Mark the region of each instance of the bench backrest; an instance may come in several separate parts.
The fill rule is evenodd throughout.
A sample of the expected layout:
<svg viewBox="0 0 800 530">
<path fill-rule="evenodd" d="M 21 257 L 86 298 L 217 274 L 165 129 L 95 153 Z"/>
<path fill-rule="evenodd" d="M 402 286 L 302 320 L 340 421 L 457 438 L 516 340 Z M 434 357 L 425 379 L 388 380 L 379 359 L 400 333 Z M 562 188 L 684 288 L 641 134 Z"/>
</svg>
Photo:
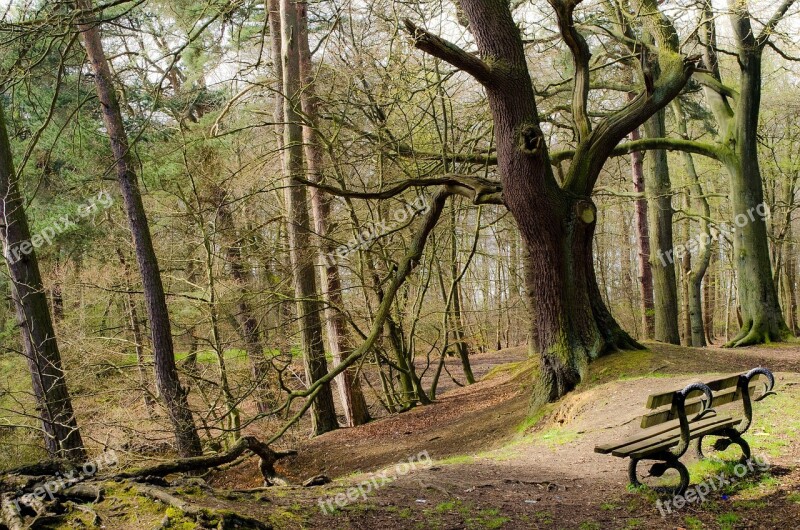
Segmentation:
<svg viewBox="0 0 800 530">
<path fill-rule="evenodd" d="M 641 427 L 646 428 L 661 424 L 678 418 L 678 409 L 675 403 L 674 398 L 677 391 L 671 391 L 648 396 L 645 407 L 654 411 L 642 416 Z M 713 398 L 712 407 L 716 407 L 742 400 L 742 390 L 739 386 L 741 373 L 727 375 L 705 383 L 712 390 Z M 689 393 L 685 402 L 685 410 L 687 415 L 703 412 L 706 397 L 701 390 Z M 752 398 L 757 388 L 762 386 L 761 382 L 767 380 L 766 376 L 759 374 L 750 380 L 749 393 Z"/>
</svg>

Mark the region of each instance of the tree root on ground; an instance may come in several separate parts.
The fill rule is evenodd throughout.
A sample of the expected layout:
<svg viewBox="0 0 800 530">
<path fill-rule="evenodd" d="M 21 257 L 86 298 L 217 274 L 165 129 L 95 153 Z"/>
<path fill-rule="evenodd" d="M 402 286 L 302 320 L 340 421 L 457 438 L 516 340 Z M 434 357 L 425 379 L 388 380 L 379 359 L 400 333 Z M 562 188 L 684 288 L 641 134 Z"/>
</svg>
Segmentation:
<svg viewBox="0 0 800 530">
<path fill-rule="evenodd" d="M 222 530 L 232 529 L 271 530 L 271 526 L 249 517 L 231 511 L 208 508 L 186 501 L 159 487 L 139 483 L 135 483 L 131 486 L 137 493 L 177 509 L 183 515 L 195 520 L 201 528 L 212 528 Z M 162 527 L 169 527 L 171 522 L 169 516 L 165 516 Z"/>
<path fill-rule="evenodd" d="M 82 477 L 78 483 L 70 483 L 57 475 L 63 472 L 63 463 L 47 462 L 33 466 L 28 466 L 0 476 L 0 491 L 5 490 L 0 497 L 0 527 L 12 530 L 26 530 L 59 520 L 70 512 L 79 511 L 91 515 L 91 526 L 100 527 L 103 523 L 99 515 L 88 503 L 99 503 L 103 501 L 104 491 L 100 483 L 105 480 L 113 480 L 126 484 L 136 492 L 180 510 L 182 515 L 191 518 L 202 528 L 264 530 L 272 527 L 252 518 L 229 511 L 204 507 L 181 499 L 165 489 L 169 484 L 163 477 L 178 473 L 189 473 L 218 467 L 239 460 L 247 450 L 260 458 L 260 469 L 266 486 L 288 483 L 274 470 L 274 464 L 281 458 L 296 455 L 295 451 L 275 452 L 266 444 L 251 436 L 245 436 L 226 452 L 196 457 L 178 459 L 135 470 L 123 472 L 111 477 Z M 171 525 L 167 516 L 163 525 Z M 33 477 L 26 473 L 37 473 Z"/>
<path fill-rule="evenodd" d="M 140 478 L 149 476 L 161 477 L 175 473 L 199 471 L 227 464 L 235 460 L 247 450 L 260 457 L 260 469 L 266 486 L 286 482 L 275 472 L 274 465 L 281 458 L 297 455 L 296 451 L 290 451 L 278 452 L 274 451 L 267 445 L 252 436 L 245 436 L 240 439 L 229 451 L 212 455 L 184 458 L 118 474 L 115 478 L 122 479 Z"/>
</svg>

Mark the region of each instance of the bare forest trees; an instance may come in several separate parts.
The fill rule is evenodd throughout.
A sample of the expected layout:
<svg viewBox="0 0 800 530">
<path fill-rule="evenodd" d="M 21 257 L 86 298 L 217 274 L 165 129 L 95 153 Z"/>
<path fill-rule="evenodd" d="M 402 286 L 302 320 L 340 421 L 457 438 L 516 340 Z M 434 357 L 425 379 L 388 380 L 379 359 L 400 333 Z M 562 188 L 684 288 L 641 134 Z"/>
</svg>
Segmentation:
<svg viewBox="0 0 800 530">
<path fill-rule="evenodd" d="M 0 105 L 0 239 L 8 267 L 13 299 L 25 357 L 28 365 L 44 438 L 44 444 L 51 458 L 66 458 L 77 462 L 83 460 L 86 454 L 76 420 L 62 365 L 62 361 L 34 246 L 39 247 L 42 243 L 40 234 L 35 235 L 40 241 L 33 240 L 17 184 L 18 176 L 14 166 L 5 119 L 4 111 Z"/>
<path fill-rule="evenodd" d="M 143 205 L 137 177 L 114 83 L 101 40 L 98 22 L 90 20 L 83 22 L 79 27 L 88 58 L 92 67 L 97 93 L 102 109 L 103 120 L 107 129 L 115 162 L 115 168 L 133 239 L 144 292 L 153 348 L 156 384 L 174 429 L 178 452 L 183 456 L 193 456 L 201 453 L 202 449 L 186 394 L 179 380 L 176 368 L 170 319 L 157 258 L 153 246 L 147 216 Z M 91 3 L 87 0 L 81 0 L 78 7 L 91 11 Z"/>
</svg>

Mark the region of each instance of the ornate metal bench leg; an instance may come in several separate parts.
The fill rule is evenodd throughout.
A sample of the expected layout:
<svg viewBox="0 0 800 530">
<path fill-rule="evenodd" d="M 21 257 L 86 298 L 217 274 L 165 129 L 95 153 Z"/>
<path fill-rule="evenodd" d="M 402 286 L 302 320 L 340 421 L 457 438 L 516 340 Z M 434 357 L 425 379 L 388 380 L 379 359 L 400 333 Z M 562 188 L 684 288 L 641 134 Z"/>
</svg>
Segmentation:
<svg viewBox="0 0 800 530">
<path fill-rule="evenodd" d="M 714 448 L 719 451 L 724 451 L 732 444 L 738 445 L 741 449 L 742 453 L 741 462 L 747 462 L 751 457 L 751 451 L 749 445 L 736 430 L 730 429 L 721 434 L 724 438 L 718 439 L 714 444 Z"/>
<path fill-rule="evenodd" d="M 661 477 L 669 469 L 674 469 L 679 472 L 680 480 L 679 485 L 671 487 L 657 487 L 651 488 L 660 493 L 664 493 L 670 495 L 682 495 L 688 487 L 690 478 L 688 470 L 675 456 L 667 457 L 661 462 L 657 462 L 650 467 L 650 476 Z M 637 467 L 640 459 L 631 458 L 628 470 L 630 484 L 635 487 L 639 487 L 643 485 L 639 480 L 637 472 Z"/>
<path fill-rule="evenodd" d="M 702 447 L 703 436 L 694 439 L 691 443 L 691 452 L 695 455 L 697 459 L 702 460 L 706 458 L 703 452 Z"/>
</svg>

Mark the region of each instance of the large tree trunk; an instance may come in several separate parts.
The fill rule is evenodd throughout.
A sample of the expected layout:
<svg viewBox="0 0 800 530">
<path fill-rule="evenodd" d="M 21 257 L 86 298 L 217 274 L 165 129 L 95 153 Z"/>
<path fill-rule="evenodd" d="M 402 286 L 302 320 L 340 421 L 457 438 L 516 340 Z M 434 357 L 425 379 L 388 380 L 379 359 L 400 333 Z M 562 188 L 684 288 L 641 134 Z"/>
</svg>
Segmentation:
<svg viewBox="0 0 800 530">
<path fill-rule="evenodd" d="M 678 325 L 678 303 L 675 267 L 673 252 L 673 214 L 671 185 L 666 150 L 656 150 L 648 153 L 648 161 L 645 173 L 645 186 L 648 199 L 648 211 L 650 234 L 650 261 L 653 277 L 654 305 L 654 337 L 657 341 L 680 345 L 680 337 Z M 644 127 L 646 136 L 650 138 L 662 138 L 666 137 L 665 114 L 662 110 L 648 120 Z"/>
<path fill-rule="evenodd" d="M 137 260 L 141 276 L 153 347 L 156 385 L 165 405 L 175 433 L 177 449 L 181 456 L 195 456 L 202 452 L 200 440 L 195 428 L 193 414 L 189 407 L 186 393 L 181 385 L 175 363 L 174 350 L 169 314 L 157 259 L 154 248 L 125 129 L 110 70 L 103 48 L 97 21 L 87 21 L 79 26 L 88 58 L 92 66 L 97 93 L 115 161 L 117 177 L 134 242 Z M 78 4 L 81 9 L 91 10 L 91 0 L 79 0 Z"/>
<path fill-rule="evenodd" d="M 34 247 L 41 246 L 41 237 L 37 235 L 32 241 L 23 201 L 18 191 L 17 180 L 2 105 L 0 105 L 0 240 L 7 263 L 12 294 L 23 345 L 23 351 L 28 363 L 39 416 L 42 422 L 45 446 L 51 458 L 65 458 L 78 462 L 85 459 L 86 455 L 73 410 L 62 366 L 61 358 Z"/>
<path fill-rule="evenodd" d="M 652 268 L 650 262 L 650 240 L 648 222 L 648 206 L 646 198 L 640 198 L 635 200 L 635 212 L 639 283 L 643 331 L 641 336 L 646 339 L 653 339 L 655 326 L 654 319 L 654 301 Z M 641 152 L 636 152 L 631 155 L 631 163 L 634 191 L 641 194 L 645 194 L 644 157 Z M 641 138 L 638 128 L 630 134 L 630 140 L 635 141 Z"/>
<path fill-rule="evenodd" d="M 736 230 L 733 236 L 734 244 L 734 259 L 738 274 L 738 292 L 743 323 L 740 331 L 726 346 L 744 346 L 758 343 L 783 340 L 791 334 L 784 321 L 772 275 L 766 224 L 764 216 L 765 209 L 758 153 L 758 125 L 761 91 L 761 50 L 746 47 L 747 39 L 739 51 L 739 63 L 741 71 L 741 86 L 734 126 L 736 142 L 731 146 L 733 156 L 728 155 L 724 161 L 731 178 L 731 198 Z"/>
<path fill-rule="evenodd" d="M 301 87 L 298 34 L 299 30 L 296 2 L 292 0 L 280 0 L 280 8 L 284 105 L 283 162 L 286 185 L 285 196 L 288 212 L 288 230 L 290 253 L 301 333 L 306 375 L 309 385 L 326 375 L 328 371 L 325 354 L 320 316 L 321 305 L 317 299 L 317 291 L 314 252 L 312 245 L 306 188 L 298 179 L 302 178 L 305 172 L 303 165 L 303 140 L 300 116 L 297 111 Z M 325 384 L 314 400 L 312 407 L 312 433 L 318 435 L 338 428 L 330 384 Z"/>
<path fill-rule="evenodd" d="M 311 188 L 311 199 L 315 230 L 320 242 L 320 251 L 322 261 L 325 308 L 324 312 L 329 347 L 334 364 L 338 365 L 351 349 L 349 342 L 346 319 L 342 311 L 344 303 L 338 264 L 327 257 L 335 255 L 335 243 L 329 236 L 330 198 L 317 188 Z M 316 97 L 313 66 L 308 38 L 307 3 L 298 1 L 300 70 L 303 86 L 301 96 L 301 106 L 307 122 L 303 127 L 303 138 L 309 179 L 315 182 L 322 182 L 322 150 L 317 137 L 318 111 L 318 101 Z M 347 426 L 356 426 L 368 422 L 370 417 L 359 379 L 358 367 L 352 366 L 335 378 Z"/>
<path fill-rule="evenodd" d="M 728 0 L 729 13 L 738 55 L 740 93 L 735 101 L 735 110 L 730 104 L 727 95 L 708 86 L 704 87 L 704 93 L 719 127 L 720 159 L 725 165 L 730 177 L 733 219 L 736 229 L 733 235 L 734 263 L 737 272 L 738 300 L 741 313 L 741 330 L 726 346 L 743 346 L 786 339 L 790 333 L 784 321 L 772 275 L 768 244 L 763 193 L 758 155 L 758 123 L 760 108 L 762 73 L 762 53 L 776 24 L 785 14 L 791 3 L 784 2 L 759 35 L 754 32 L 747 3 L 740 0 Z M 716 48 L 716 24 L 712 2 L 705 0 L 701 37 L 705 40 L 703 49 L 705 66 L 717 81 L 721 80 Z"/>
<path fill-rule="evenodd" d="M 650 32 L 656 36 L 658 60 L 664 75 L 647 79 L 647 88 L 623 111 L 593 128 L 587 108 L 589 88 L 589 51 L 587 43 L 577 31 L 573 18 L 574 2 L 549 1 L 558 16 L 560 30 L 573 55 L 575 70 L 572 107 L 578 144 L 562 187 L 555 179 L 547 149 L 547 141 L 539 124 L 536 103 L 521 37 L 507 2 L 500 0 L 461 0 L 460 4 L 467 18 L 479 51 L 477 56 L 405 22 L 418 47 L 471 73 L 485 88 L 493 120 L 498 169 L 503 183 L 503 200 L 515 219 L 531 256 L 531 291 L 535 297 L 535 317 L 540 349 L 540 379 L 534 392 L 534 405 L 557 399 L 577 385 L 591 360 L 612 350 L 641 347 L 618 326 L 603 302 L 593 268 L 592 243 L 598 212 L 590 196 L 604 164 L 617 144 L 675 97 L 685 85 L 692 70 L 678 51 L 679 39 L 673 27 L 661 13 L 655 0 L 641 0 L 643 16 Z"/>
</svg>

